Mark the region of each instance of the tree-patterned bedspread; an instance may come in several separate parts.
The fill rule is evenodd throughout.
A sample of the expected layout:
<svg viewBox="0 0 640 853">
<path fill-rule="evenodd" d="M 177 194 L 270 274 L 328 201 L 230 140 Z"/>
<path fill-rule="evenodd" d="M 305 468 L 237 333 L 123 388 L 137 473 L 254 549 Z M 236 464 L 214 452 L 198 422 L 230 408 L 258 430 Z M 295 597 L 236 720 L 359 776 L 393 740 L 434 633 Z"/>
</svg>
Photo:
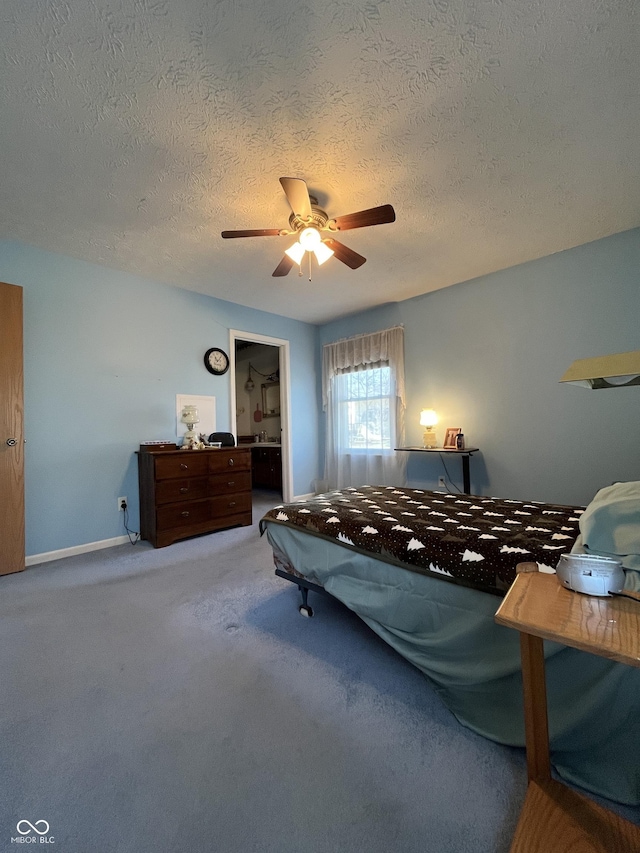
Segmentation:
<svg viewBox="0 0 640 853">
<path fill-rule="evenodd" d="M 506 499 L 382 486 L 363 486 L 324 493 L 304 502 L 281 504 L 268 511 L 261 520 L 260 529 L 263 533 L 267 522 L 300 529 L 311 535 L 325 539 L 407 569 L 499 595 L 505 594 L 515 577 L 518 562 L 537 562 L 542 571 L 554 571 L 560 555 L 569 552 L 579 533 L 578 521 L 585 508 Z"/>
</svg>

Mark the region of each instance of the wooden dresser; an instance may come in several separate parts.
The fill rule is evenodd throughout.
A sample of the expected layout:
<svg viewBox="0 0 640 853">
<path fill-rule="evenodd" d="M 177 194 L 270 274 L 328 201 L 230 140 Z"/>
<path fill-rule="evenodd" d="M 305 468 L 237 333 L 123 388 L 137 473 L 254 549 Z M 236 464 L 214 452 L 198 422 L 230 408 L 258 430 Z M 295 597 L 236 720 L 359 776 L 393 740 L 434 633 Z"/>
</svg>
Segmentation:
<svg viewBox="0 0 640 853">
<path fill-rule="evenodd" d="M 175 444 L 141 445 L 138 455 L 141 538 L 148 540 L 156 547 L 164 547 L 186 537 L 240 525 L 252 525 L 251 462 L 250 448 L 234 447 L 213 448 L 195 451 L 179 450 Z"/>
</svg>

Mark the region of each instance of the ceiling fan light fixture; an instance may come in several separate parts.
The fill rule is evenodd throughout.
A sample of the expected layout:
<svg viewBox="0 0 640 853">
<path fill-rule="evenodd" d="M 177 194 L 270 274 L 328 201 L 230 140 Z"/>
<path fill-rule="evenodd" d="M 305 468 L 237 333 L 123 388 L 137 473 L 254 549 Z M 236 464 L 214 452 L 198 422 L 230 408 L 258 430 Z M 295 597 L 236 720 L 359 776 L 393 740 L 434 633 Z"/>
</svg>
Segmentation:
<svg viewBox="0 0 640 853">
<path fill-rule="evenodd" d="M 334 255 L 334 251 L 330 248 L 323 242 L 320 242 L 313 250 L 318 263 L 320 265 L 324 264 L 326 261 Z"/>
<path fill-rule="evenodd" d="M 300 265 L 306 250 L 299 242 L 295 242 L 290 248 L 285 250 L 285 254 L 296 264 Z"/>
<path fill-rule="evenodd" d="M 294 264 L 301 267 L 306 251 L 309 255 L 309 268 L 311 276 L 311 253 L 315 254 L 317 262 L 321 265 L 332 256 L 352 270 L 358 269 L 367 259 L 333 237 L 323 239 L 320 232 L 336 232 L 395 222 L 395 212 L 391 204 L 386 204 L 331 219 L 318 205 L 317 197 L 310 194 L 306 183 L 302 178 L 281 177 L 280 182 L 292 212 L 289 218 L 289 229 L 258 229 L 224 230 L 221 235 L 223 239 L 244 237 L 297 235 L 298 241 L 288 249 L 271 275 L 279 278 L 288 275 Z"/>
</svg>

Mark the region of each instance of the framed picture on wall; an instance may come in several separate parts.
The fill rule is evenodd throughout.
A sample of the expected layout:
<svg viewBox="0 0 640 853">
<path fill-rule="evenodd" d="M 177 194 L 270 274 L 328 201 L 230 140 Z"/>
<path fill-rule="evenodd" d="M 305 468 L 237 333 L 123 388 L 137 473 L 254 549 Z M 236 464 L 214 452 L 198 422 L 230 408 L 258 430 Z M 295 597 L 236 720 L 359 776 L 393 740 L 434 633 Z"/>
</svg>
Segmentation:
<svg viewBox="0 0 640 853">
<path fill-rule="evenodd" d="M 447 428 L 445 434 L 444 442 L 443 447 L 446 449 L 456 449 L 456 439 L 457 435 L 461 432 L 461 428 Z"/>
</svg>

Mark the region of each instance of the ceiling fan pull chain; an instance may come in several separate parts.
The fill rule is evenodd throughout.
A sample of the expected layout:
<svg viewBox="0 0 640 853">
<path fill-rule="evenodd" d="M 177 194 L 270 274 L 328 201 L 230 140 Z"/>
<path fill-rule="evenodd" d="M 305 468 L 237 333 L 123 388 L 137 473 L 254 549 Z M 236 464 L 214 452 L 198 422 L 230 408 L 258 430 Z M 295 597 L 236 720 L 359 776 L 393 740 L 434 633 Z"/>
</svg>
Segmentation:
<svg viewBox="0 0 640 853">
<path fill-rule="evenodd" d="M 308 252 L 309 275 L 309 282 L 313 281 L 312 280 L 312 269 L 311 252 Z"/>
</svg>

